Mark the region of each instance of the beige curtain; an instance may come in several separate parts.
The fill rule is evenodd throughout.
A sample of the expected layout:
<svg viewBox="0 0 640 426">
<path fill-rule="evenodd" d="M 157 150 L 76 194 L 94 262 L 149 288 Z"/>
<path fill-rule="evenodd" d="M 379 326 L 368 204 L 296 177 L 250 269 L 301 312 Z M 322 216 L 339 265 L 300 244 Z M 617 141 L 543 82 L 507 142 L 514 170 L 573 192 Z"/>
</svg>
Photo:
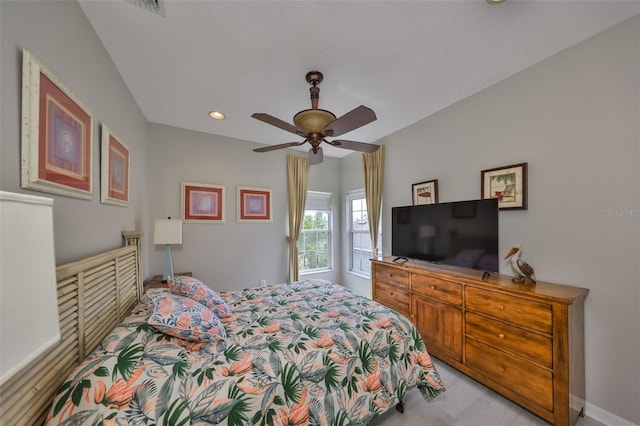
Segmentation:
<svg viewBox="0 0 640 426">
<path fill-rule="evenodd" d="M 364 184 L 367 207 L 368 220 L 371 237 L 373 253 L 373 258 L 378 258 L 379 254 L 377 249 L 382 197 L 384 174 L 384 150 L 385 146 L 381 145 L 379 149 L 372 153 L 363 153 Z"/>
<path fill-rule="evenodd" d="M 298 259 L 298 250 L 297 245 L 300 232 L 302 226 L 307 192 L 309 180 L 310 168 L 308 159 L 291 155 L 287 155 L 287 177 L 288 199 L 289 233 L 287 239 L 289 246 L 289 281 L 291 282 L 299 280 Z"/>
</svg>

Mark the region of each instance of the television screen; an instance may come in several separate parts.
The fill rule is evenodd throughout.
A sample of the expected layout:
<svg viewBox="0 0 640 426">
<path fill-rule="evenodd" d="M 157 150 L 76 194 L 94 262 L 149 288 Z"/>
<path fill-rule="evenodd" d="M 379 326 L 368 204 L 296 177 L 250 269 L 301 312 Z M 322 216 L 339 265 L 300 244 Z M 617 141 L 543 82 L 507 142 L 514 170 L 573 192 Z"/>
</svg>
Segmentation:
<svg viewBox="0 0 640 426">
<path fill-rule="evenodd" d="M 499 266 L 498 235 L 498 199 L 485 199 L 392 208 L 392 256 L 403 257 L 498 273 Z"/>
</svg>

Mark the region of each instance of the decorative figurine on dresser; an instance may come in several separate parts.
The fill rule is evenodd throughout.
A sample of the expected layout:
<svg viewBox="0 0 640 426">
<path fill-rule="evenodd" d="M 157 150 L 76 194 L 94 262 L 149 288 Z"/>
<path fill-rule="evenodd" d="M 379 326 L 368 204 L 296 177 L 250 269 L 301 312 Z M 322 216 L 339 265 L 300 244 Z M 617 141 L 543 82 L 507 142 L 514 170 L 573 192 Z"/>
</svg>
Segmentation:
<svg viewBox="0 0 640 426">
<path fill-rule="evenodd" d="M 522 250 L 520 245 L 514 245 L 510 250 L 505 257 L 505 259 L 511 258 L 510 260 L 511 266 L 516 276 L 511 280 L 515 283 L 525 283 L 528 278 L 532 284 L 536 284 L 536 279 L 534 269 L 526 262 L 520 259 L 521 254 Z"/>
</svg>

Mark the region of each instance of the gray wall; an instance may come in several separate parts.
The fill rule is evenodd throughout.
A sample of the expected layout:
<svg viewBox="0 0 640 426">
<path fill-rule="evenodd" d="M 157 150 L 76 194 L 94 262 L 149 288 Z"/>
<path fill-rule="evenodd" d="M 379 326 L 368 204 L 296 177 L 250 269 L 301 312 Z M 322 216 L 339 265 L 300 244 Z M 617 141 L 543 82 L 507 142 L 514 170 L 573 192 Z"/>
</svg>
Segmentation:
<svg viewBox="0 0 640 426">
<path fill-rule="evenodd" d="M 379 141 L 386 145 L 383 221 L 383 255 L 390 255 L 390 207 L 411 204 L 411 184 L 438 178 L 440 202 L 480 198 L 480 170 L 523 162 L 529 165 L 529 209 L 525 211 L 505 211 L 500 213 L 500 247 L 503 254 L 515 243 L 523 245 L 523 258 L 534 266 L 539 280 L 576 285 L 590 289 L 586 304 L 586 396 L 589 403 L 587 413 L 593 416 L 603 409 L 635 423 L 640 424 L 640 284 L 640 17 L 635 17 L 394 134 Z M 353 173 L 361 162 L 359 154 L 343 159 L 343 192 L 362 186 L 361 172 Z M 349 287 L 367 290 L 367 282 L 345 272 L 342 279 Z M 513 274 L 505 262 L 500 272 Z M 348 259 L 345 245 L 345 271 Z"/>
<path fill-rule="evenodd" d="M 146 169 L 147 122 L 118 73 L 115 67 L 77 3 L 69 1 L 23 2 L 2 0 L 1 5 L 1 93 L 0 188 L 5 191 L 28 193 L 54 198 L 54 223 L 56 263 L 64 263 L 121 245 L 120 230 L 146 229 L 149 214 L 146 186 Z M 93 114 L 93 161 L 92 165 L 93 199 L 89 201 L 20 189 L 21 106 L 22 48 L 28 50 L 46 66 L 56 77 Z M 131 168 L 130 204 L 127 208 L 100 204 L 100 140 L 99 125 L 104 122 L 130 148 Z"/>
<path fill-rule="evenodd" d="M 257 154 L 251 150 L 262 145 L 155 124 L 151 124 L 149 134 L 152 146 L 149 152 L 149 205 L 152 219 L 166 217 L 180 218 L 181 181 L 222 185 L 225 189 L 225 224 L 185 223 L 183 227 L 183 245 L 171 248 L 175 272 L 189 271 L 217 290 L 241 289 L 259 284 L 260 279 L 266 279 L 268 284 L 284 282 L 287 278 L 288 247 L 286 241 L 288 230 L 287 205 L 286 154 L 306 156 L 306 152 L 283 150 Z M 236 223 L 236 189 L 237 185 L 272 189 L 273 222 L 269 223 Z M 339 194 L 340 188 L 339 159 L 325 158 L 324 162 L 311 168 L 309 190 Z M 150 269 L 153 273 L 163 273 L 164 246 L 151 246 Z M 337 281 L 341 271 L 339 266 L 340 256 L 338 238 L 333 239 L 335 270 L 325 273 L 307 275 L 311 277 L 325 278 Z M 340 197 L 336 196 L 332 199 L 336 229 L 340 229 Z"/>
</svg>

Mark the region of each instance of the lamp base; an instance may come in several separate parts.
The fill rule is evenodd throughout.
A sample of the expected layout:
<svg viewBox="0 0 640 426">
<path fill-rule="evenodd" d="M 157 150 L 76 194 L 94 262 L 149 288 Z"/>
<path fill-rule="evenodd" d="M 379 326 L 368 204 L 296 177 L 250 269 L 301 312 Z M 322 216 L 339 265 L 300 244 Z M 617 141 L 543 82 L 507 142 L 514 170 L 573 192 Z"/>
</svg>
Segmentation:
<svg viewBox="0 0 640 426">
<path fill-rule="evenodd" d="M 165 282 L 167 281 L 169 277 L 173 277 L 174 274 L 172 262 L 171 248 L 169 244 L 166 244 L 165 249 L 165 262 L 163 276 L 162 281 Z"/>
</svg>

